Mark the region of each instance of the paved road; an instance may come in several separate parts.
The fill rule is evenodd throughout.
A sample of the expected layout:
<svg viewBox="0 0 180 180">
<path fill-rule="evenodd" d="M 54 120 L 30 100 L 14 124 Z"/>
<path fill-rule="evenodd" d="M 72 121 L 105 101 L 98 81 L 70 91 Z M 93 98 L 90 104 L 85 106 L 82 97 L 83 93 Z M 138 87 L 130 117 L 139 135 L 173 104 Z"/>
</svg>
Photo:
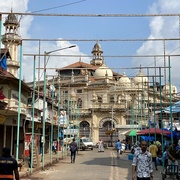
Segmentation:
<svg viewBox="0 0 180 180">
<path fill-rule="evenodd" d="M 22 178 L 25 180 L 59 180 L 114 180 L 131 180 L 131 161 L 127 159 L 127 155 L 126 153 L 124 154 L 119 158 L 116 157 L 116 151 L 111 149 L 108 149 L 103 153 L 104 152 L 98 153 L 96 148 L 92 151 L 80 151 L 78 155 L 75 163 L 70 163 L 70 158 L 68 157 L 65 159 L 61 160 L 61 162 L 50 167 L 49 167 L 44 171 L 40 171 L 35 173 L 29 177 L 27 178 Z M 154 180 L 162 179 L 159 171 L 155 171 L 154 174 Z"/>
</svg>

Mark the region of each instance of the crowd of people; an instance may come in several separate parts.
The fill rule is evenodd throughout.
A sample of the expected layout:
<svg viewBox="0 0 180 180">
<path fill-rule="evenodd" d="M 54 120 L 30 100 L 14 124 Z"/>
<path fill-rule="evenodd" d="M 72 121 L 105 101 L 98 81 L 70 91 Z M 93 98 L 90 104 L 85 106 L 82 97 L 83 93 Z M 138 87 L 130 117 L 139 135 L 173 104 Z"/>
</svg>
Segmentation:
<svg viewBox="0 0 180 180">
<path fill-rule="evenodd" d="M 154 168 L 157 172 L 158 170 L 158 165 L 162 165 L 166 168 L 169 165 L 175 165 L 179 166 L 180 162 L 180 140 L 176 139 L 174 139 L 174 140 L 171 144 L 171 141 L 165 142 L 167 143 L 163 142 L 162 145 L 159 140 L 155 141 L 147 142 L 143 140 L 140 144 L 133 145 L 133 151 L 132 151 L 134 155 L 132 165 L 132 178 L 133 180 L 138 179 L 136 180 L 141 179 L 152 180 L 153 178 L 153 170 Z M 154 163 L 154 167 L 153 169 L 153 165 Z"/>
</svg>

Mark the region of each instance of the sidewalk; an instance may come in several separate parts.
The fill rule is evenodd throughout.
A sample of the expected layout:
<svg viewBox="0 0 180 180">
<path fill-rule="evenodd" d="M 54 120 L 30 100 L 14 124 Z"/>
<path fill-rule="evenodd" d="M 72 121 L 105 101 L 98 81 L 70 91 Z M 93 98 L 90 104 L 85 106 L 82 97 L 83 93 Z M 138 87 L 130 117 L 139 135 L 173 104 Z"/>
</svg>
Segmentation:
<svg viewBox="0 0 180 180">
<path fill-rule="evenodd" d="M 69 155 L 69 152 L 65 153 L 67 152 L 64 152 L 64 155 L 62 151 L 58 151 L 60 152 L 56 152 L 59 153 L 58 155 L 53 153 L 52 156 L 52 162 L 51 164 L 51 160 L 50 153 L 46 153 L 44 156 L 44 169 L 48 168 L 47 167 L 52 165 L 52 164 L 59 163 L 57 162 L 65 158 Z M 42 170 L 43 168 L 42 169 L 41 155 L 39 155 L 40 163 L 39 161 L 39 166 L 38 166 L 34 168 L 32 168 L 32 173 L 31 172 L 31 168 L 29 168 L 25 163 L 22 167 L 20 171 L 19 169 L 19 174 L 20 178 L 24 177 L 28 177 L 31 174 L 35 173 L 34 172 Z"/>
</svg>

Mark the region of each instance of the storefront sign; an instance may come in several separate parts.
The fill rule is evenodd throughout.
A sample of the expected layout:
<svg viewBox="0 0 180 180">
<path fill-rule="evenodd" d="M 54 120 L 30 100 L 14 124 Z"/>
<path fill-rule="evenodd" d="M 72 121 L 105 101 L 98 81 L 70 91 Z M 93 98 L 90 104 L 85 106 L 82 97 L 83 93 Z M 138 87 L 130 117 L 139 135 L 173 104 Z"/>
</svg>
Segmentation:
<svg viewBox="0 0 180 180">
<path fill-rule="evenodd" d="M 34 121 L 37 122 L 41 122 L 41 112 L 35 109 L 34 110 Z M 32 121 L 32 109 L 27 109 L 26 121 L 27 120 Z"/>
<path fill-rule="evenodd" d="M 0 115 L 0 124 L 4 124 L 6 117 L 2 115 Z"/>
</svg>

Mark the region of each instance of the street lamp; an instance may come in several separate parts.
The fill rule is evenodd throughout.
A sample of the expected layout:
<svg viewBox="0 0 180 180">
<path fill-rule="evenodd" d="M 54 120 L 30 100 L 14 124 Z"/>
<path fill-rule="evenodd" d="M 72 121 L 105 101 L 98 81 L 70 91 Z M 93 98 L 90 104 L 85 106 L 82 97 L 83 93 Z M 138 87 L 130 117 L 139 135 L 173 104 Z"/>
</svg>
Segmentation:
<svg viewBox="0 0 180 180">
<path fill-rule="evenodd" d="M 42 168 L 44 171 L 44 162 L 45 146 L 45 123 L 46 119 L 45 115 L 46 111 L 46 68 L 48 61 L 46 63 L 46 56 L 47 56 L 52 53 L 55 52 L 71 48 L 76 47 L 76 45 L 72 45 L 67 47 L 62 48 L 47 52 L 45 50 L 44 55 L 44 87 L 43 92 L 44 90 L 43 105 L 43 135 L 42 140 L 43 138 L 42 147 Z"/>
</svg>

